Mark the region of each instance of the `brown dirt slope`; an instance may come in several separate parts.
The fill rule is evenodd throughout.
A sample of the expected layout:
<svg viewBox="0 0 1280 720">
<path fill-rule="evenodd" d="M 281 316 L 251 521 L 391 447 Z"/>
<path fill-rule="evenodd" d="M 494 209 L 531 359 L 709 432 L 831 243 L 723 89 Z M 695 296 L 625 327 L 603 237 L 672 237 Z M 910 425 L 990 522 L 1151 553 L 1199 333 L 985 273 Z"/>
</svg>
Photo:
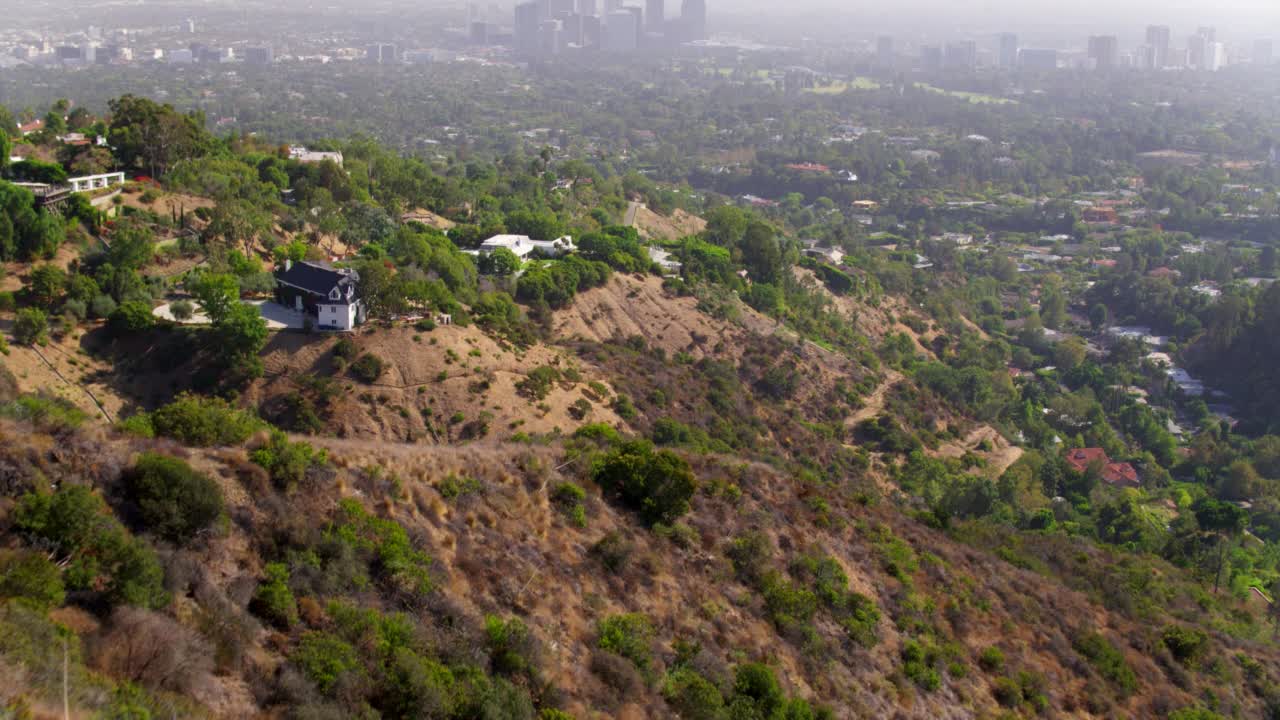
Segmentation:
<svg viewBox="0 0 1280 720">
<path fill-rule="evenodd" d="M 418 332 L 409 327 L 382 329 L 371 328 L 351 337 L 360 354 L 370 353 L 384 361 L 387 370 L 373 383 L 365 383 L 339 371 L 332 351 L 340 339 L 333 336 L 280 333 L 273 337 L 262 355 L 266 375 L 245 394 L 246 402 L 266 408 L 298 389 L 297 382 L 304 375 L 336 378 L 339 391 L 332 402 L 326 428 L 341 437 L 374 438 L 398 441 L 444 442 L 481 437 L 491 432 L 504 439 L 517 431 L 534 434 L 572 431 L 585 422 L 625 423 L 607 406 L 611 393 L 601 395 L 588 384 L 598 378 L 588 377 L 556 383 L 544 399 L 527 398 L 516 387 L 532 369 L 547 365 L 572 374 L 575 364 L 565 352 L 542 344 L 521 352 L 500 344 L 475 327 L 443 326 L 429 332 Z M 578 419 L 571 414 L 579 400 L 590 404 L 586 415 Z"/>
<path fill-rule="evenodd" d="M 701 233 L 706 227 L 705 220 L 682 209 L 677 209 L 669 216 L 661 215 L 641 205 L 636 211 L 633 225 L 642 238 L 667 241 L 676 240 Z"/>
</svg>

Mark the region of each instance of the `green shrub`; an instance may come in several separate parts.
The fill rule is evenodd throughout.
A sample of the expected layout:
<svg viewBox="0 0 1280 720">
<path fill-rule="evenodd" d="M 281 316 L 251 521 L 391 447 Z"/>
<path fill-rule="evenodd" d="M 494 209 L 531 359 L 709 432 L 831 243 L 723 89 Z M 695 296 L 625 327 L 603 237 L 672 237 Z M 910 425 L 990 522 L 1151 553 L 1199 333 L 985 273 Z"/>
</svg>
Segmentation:
<svg viewBox="0 0 1280 720">
<path fill-rule="evenodd" d="M 669 674 L 663 683 L 661 690 L 664 698 L 676 715 L 684 720 L 723 720 L 726 710 L 723 695 L 715 685 L 704 677 L 691 669 L 681 668 Z"/>
<path fill-rule="evenodd" d="M 690 501 L 696 490 L 696 480 L 687 462 L 670 451 L 654 451 L 652 444 L 641 439 L 624 443 L 596 462 L 592 471 L 593 480 L 606 491 L 620 497 L 625 504 L 637 511 L 645 522 L 651 525 L 657 523 L 671 524 L 690 509 Z"/>
<path fill-rule="evenodd" d="M 213 480 L 194 470 L 182 460 L 164 455 L 145 452 L 124 477 L 124 484 L 130 500 L 136 505 L 140 518 L 148 530 L 175 542 L 187 540 L 211 524 L 223 511 L 224 504 L 220 488 Z"/>
<path fill-rule="evenodd" d="M 844 606 L 839 615 L 839 621 L 849 638 L 863 647 L 872 647 L 876 645 L 879 639 L 877 630 L 881 615 L 879 610 L 874 600 L 855 592 L 849 592 L 844 599 Z"/>
<path fill-rule="evenodd" d="M 1177 661 L 1185 665 L 1194 666 L 1198 664 L 1208 649 L 1209 638 L 1205 632 L 1197 628 L 1189 628 L 1176 625 L 1168 625 L 1162 631 L 1162 642 Z"/>
<path fill-rule="evenodd" d="M 85 486 L 67 485 L 52 494 L 29 493 L 22 498 L 14 512 L 14 525 L 18 530 L 56 553 L 63 568 L 63 581 L 68 589 L 99 592 L 111 604 L 126 604 L 153 609 L 167 605 L 169 598 L 163 587 L 164 573 L 153 551 L 130 535 L 110 513 L 101 499 Z"/>
<path fill-rule="evenodd" d="M 571 482 L 566 481 L 558 484 L 553 488 L 551 495 L 551 502 L 560 512 L 576 526 L 581 528 L 586 526 L 585 502 L 586 494 L 582 488 Z"/>
<path fill-rule="evenodd" d="M 354 341 L 347 337 L 343 337 L 336 342 L 333 348 L 333 352 L 335 356 L 349 362 L 354 360 L 358 356 L 359 351 Z"/>
<path fill-rule="evenodd" d="M 365 353 L 353 362 L 350 367 L 351 372 L 359 379 L 366 383 L 372 383 L 382 376 L 385 371 L 385 362 L 377 356 L 371 353 Z"/>
<path fill-rule="evenodd" d="M 991 646 L 984 649 L 979 656 L 978 661 L 979 666 L 986 672 L 998 672 L 1003 668 L 1005 659 L 1003 652 L 997 646 Z"/>
<path fill-rule="evenodd" d="M 630 397 L 624 394 L 618 394 L 614 399 L 611 406 L 615 413 L 620 417 L 626 420 L 632 420 L 637 417 L 638 412 Z"/>
<path fill-rule="evenodd" d="M 333 691 L 344 676 L 350 674 L 363 674 L 363 666 L 355 648 L 337 636 L 323 632 L 309 632 L 304 635 L 290 658 L 308 679 L 315 683 L 322 693 L 329 694 Z"/>
<path fill-rule="evenodd" d="M 540 366 L 530 371 L 525 378 L 516 384 L 517 390 L 528 397 L 539 401 L 543 400 L 549 395 L 555 384 L 561 379 L 562 375 L 558 369 L 550 366 Z"/>
<path fill-rule="evenodd" d="M 453 500 L 463 496 L 477 493 L 482 490 L 481 484 L 473 478 L 451 474 L 441 481 L 439 491 L 446 500 Z"/>
<path fill-rule="evenodd" d="M 0 598 L 17 598 L 41 610 L 45 610 L 62 605 L 65 599 L 65 592 L 60 569 L 42 553 L 25 551 L 0 551 Z"/>
<path fill-rule="evenodd" d="M 179 300 L 170 304 L 169 309 L 172 316 L 180 322 L 189 320 L 194 316 L 195 310 L 193 303 L 187 300 Z"/>
<path fill-rule="evenodd" d="M 599 648 L 614 653 L 631 661 L 638 668 L 645 671 L 652 663 L 652 647 L 654 632 L 651 623 L 644 615 L 633 613 L 611 616 L 601 621 L 598 626 L 597 643 Z"/>
<path fill-rule="evenodd" d="M 1073 648 L 1090 662 L 1102 676 L 1113 683 L 1124 694 L 1128 694 L 1137 689 L 1137 677 L 1126 661 L 1122 652 L 1115 647 L 1100 634 L 1095 632 L 1085 632 L 1073 639 Z"/>
<path fill-rule="evenodd" d="M 126 301 L 117 306 L 110 314 L 108 318 L 108 327 L 117 334 L 127 334 L 140 332 L 149 329 L 155 325 L 155 319 L 150 305 L 139 301 Z"/>
<path fill-rule="evenodd" d="M 510 676 L 536 673 L 533 640 L 528 628 L 519 618 L 512 618 L 505 621 L 498 617 L 490 615 L 485 618 L 485 631 L 486 645 L 494 672 Z"/>
<path fill-rule="evenodd" d="M 265 469 L 276 487 L 283 490 L 292 489 L 304 480 L 308 471 L 325 466 L 327 462 L 327 453 L 323 450 L 317 449 L 305 441 L 291 442 L 283 432 L 272 431 L 267 444 L 251 453 L 252 461 Z"/>
<path fill-rule="evenodd" d="M 263 422 L 249 413 L 235 408 L 223 400 L 215 398 L 205 398 L 189 394 L 182 394 L 171 403 L 153 412 L 150 420 L 157 436 L 173 438 L 187 445 L 202 446 L 237 445 L 242 443 L 258 430 L 266 426 Z"/>
<path fill-rule="evenodd" d="M 288 584 L 290 574 L 287 566 L 281 563 L 270 563 L 264 568 L 266 577 L 258 586 L 251 604 L 252 611 L 278 627 L 286 629 L 297 623 L 297 605 L 293 594 Z"/>
<path fill-rule="evenodd" d="M 116 423 L 116 428 L 121 432 L 138 437 L 145 438 L 155 438 L 155 430 L 152 424 L 150 415 L 144 412 L 135 414 L 127 418 L 120 420 Z"/>
<path fill-rule="evenodd" d="M 86 414 L 67 400 L 62 398 L 43 395 L 23 395 L 10 403 L 0 406 L 0 414 L 22 421 L 28 422 L 48 432 L 63 432 L 80 427 L 88 418 Z"/>
<path fill-rule="evenodd" d="M 337 522 L 325 532 L 327 538 L 347 545 L 357 552 L 371 557 L 377 574 L 394 590 L 417 595 L 428 595 L 436 586 L 430 572 L 432 563 L 431 557 L 413 547 L 404 528 L 394 521 L 380 518 L 369 513 L 355 499 L 346 499 L 339 503 Z"/>
<path fill-rule="evenodd" d="M 992 692 L 993 696 L 1000 705 L 1007 708 L 1014 708 L 1021 704 L 1022 700 L 1022 694 L 1021 689 L 1017 682 L 1010 678 L 1004 677 L 1000 677 L 995 680 L 992 686 Z"/>
<path fill-rule="evenodd" d="M 106 319 L 117 309 L 117 303 L 111 296 L 104 294 L 98 294 L 91 300 L 89 308 L 91 315 L 96 318 Z"/>
<path fill-rule="evenodd" d="M 14 341 L 24 345 L 46 344 L 48 329 L 47 316 L 42 310 L 35 308 L 23 308 L 17 312 L 13 327 Z"/>
</svg>

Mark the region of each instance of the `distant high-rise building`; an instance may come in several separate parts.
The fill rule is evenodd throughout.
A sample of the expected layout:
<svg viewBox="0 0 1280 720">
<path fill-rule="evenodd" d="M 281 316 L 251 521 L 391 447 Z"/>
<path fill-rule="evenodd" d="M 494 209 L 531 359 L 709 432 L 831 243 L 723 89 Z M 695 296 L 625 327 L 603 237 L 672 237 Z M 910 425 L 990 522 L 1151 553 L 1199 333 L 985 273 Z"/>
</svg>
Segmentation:
<svg viewBox="0 0 1280 720">
<path fill-rule="evenodd" d="M 488 45 L 490 42 L 490 37 L 492 28 L 491 24 L 482 20 L 475 20 L 470 23 L 469 30 L 469 39 L 471 43 L 479 45 Z"/>
<path fill-rule="evenodd" d="M 879 36 L 876 41 L 876 63 L 878 67 L 885 69 L 891 69 L 894 65 L 894 39 L 890 36 Z"/>
<path fill-rule="evenodd" d="M 1227 63 L 1227 58 L 1225 46 L 1222 42 L 1210 42 L 1206 44 L 1206 58 L 1203 69 L 1212 72 L 1220 71 Z"/>
<path fill-rule="evenodd" d="M 665 28 L 665 4 L 664 0 L 646 0 L 645 9 L 645 25 L 646 29 L 652 32 L 662 32 Z"/>
<path fill-rule="evenodd" d="M 1052 49 L 1022 48 L 1018 53 L 1019 65 L 1024 69 L 1030 71 L 1048 71 L 1055 70 L 1058 65 L 1058 50 Z"/>
<path fill-rule="evenodd" d="M 1193 69 L 1204 69 L 1209 50 L 1208 48 L 1209 42 L 1203 35 L 1198 33 L 1188 38 L 1186 50 L 1186 66 Z"/>
<path fill-rule="evenodd" d="M 536 51 L 538 44 L 538 34 L 541 23 L 539 16 L 539 5 L 535 2 L 525 2 L 515 6 L 513 37 L 516 50 L 525 53 L 532 53 Z"/>
<path fill-rule="evenodd" d="M 1252 63 L 1256 66 L 1267 66 L 1272 64 L 1274 60 L 1273 42 L 1268 39 L 1259 39 L 1254 44 L 1252 59 Z"/>
<path fill-rule="evenodd" d="M 637 49 L 638 21 L 636 14 L 624 10 L 620 10 L 607 14 L 602 33 L 602 49 L 608 52 L 630 52 Z"/>
<path fill-rule="evenodd" d="M 561 21 L 553 19 L 541 23 L 539 30 L 539 45 L 538 49 L 540 54 L 548 56 L 558 55 L 562 48 L 562 34 L 563 26 Z"/>
<path fill-rule="evenodd" d="M 1146 33 L 1146 45 L 1150 48 L 1151 58 L 1151 67 L 1155 69 L 1166 67 L 1168 63 L 1171 32 L 1169 26 L 1159 25 L 1147 26 Z"/>
<path fill-rule="evenodd" d="M 577 10 L 580 15 L 587 16 L 596 16 L 598 12 L 597 4 L 596 0 L 578 0 L 578 5 Z"/>
<path fill-rule="evenodd" d="M 67 61 L 76 61 L 81 59 L 81 49 L 77 46 L 59 46 L 55 48 L 55 56 L 58 60 Z"/>
<path fill-rule="evenodd" d="M 186 28 L 186 32 L 189 34 L 196 34 L 196 23 L 194 19 L 187 19 L 185 22 Z"/>
<path fill-rule="evenodd" d="M 595 15 L 581 15 L 582 33 L 582 45 L 586 47 L 600 48 L 602 40 L 602 27 L 601 18 Z"/>
<path fill-rule="evenodd" d="M 644 11 L 642 7 L 638 6 L 633 6 L 627 5 L 620 10 L 623 12 L 627 12 L 633 15 L 636 31 L 636 46 L 638 47 L 642 44 L 645 32 L 644 23 Z"/>
<path fill-rule="evenodd" d="M 576 10 L 576 0 L 550 0 L 549 5 L 549 19 L 558 18 L 566 14 L 573 14 Z"/>
<path fill-rule="evenodd" d="M 621 10 L 623 4 L 623 0 L 604 0 L 603 5 L 605 15 L 607 15 Z"/>
<path fill-rule="evenodd" d="M 960 70 L 970 70 L 976 68 L 977 56 L 977 49 L 975 41 L 960 41 L 946 45 L 945 56 L 945 63 L 948 68 Z"/>
<path fill-rule="evenodd" d="M 272 64 L 274 59 L 272 46 L 266 46 L 250 47 L 246 48 L 244 57 L 246 64 L 263 66 Z"/>
<path fill-rule="evenodd" d="M 1088 56 L 1097 70 L 1109 70 L 1117 67 L 1119 59 L 1119 45 L 1117 36 L 1108 35 L 1090 36 L 1088 43 Z"/>
<path fill-rule="evenodd" d="M 367 46 L 366 51 L 366 59 L 370 62 L 376 64 L 394 64 L 398 59 L 397 48 L 395 44 L 383 43 L 375 43 Z"/>
<path fill-rule="evenodd" d="M 943 52 L 941 47 L 937 46 L 922 46 L 920 51 L 921 53 L 921 67 L 927 71 L 936 71 L 941 69 L 943 61 Z"/>
<path fill-rule="evenodd" d="M 1207 26 L 1202 26 L 1197 29 L 1196 35 L 1205 38 L 1205 41 L 1209 43 L 1216 42 L 1216 28 Z"/>
<path fill-rule="evenodd" d="M 707 39 L 707 8 L 705 0 L 683 0 L 680 20 L 682 31 L 682 39 L 686 41 L 699 41 Z"/>
<path fill-rule="evenodd" d="M 1002 33 L 999 37 L 999 44 L 998 65 L 1002 68 L 1012 68 L 1016 66 L 1018 61 L 1018 38 L 1016 34 L 1010 33 Z"/>
</svg>

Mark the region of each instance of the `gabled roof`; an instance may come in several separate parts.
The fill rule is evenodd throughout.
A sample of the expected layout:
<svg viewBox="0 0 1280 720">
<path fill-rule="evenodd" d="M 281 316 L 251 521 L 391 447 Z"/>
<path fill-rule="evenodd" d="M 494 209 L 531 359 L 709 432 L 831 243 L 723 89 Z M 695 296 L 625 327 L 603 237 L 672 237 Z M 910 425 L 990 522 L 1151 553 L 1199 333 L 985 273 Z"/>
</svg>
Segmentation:
<svg viewBox="0 0 1280 720">
<path fill-rule="evenodd" d="M 1088 468 L 1096 463 L 1100 466 L 1102 480 L 1112 485 L 1136 487 L 1140 485 L 1140 480 L 1136 469 L 1129 463 L 1112 461 L 1104 450 L 1100 448 L 1076 448 L 1067 451 L 1064 457 L 1067 463 L 1077 472 L 1086 472 Z"/>
<path fill-rule="evenodd" d="M 355 291 L 360 276 L 352 269 L 336 269 L 324 263 L 302 261 L 276 271 L 275 276 L 278 282 L 294 287 L 314 295 L 321 296 L 320 302 L 332 304 L 346 304 L 355 300 Z"/>
<path fill-rule="evenodd" d="M 1078 472 L 1083 472 L 1087 470 L 1089 466 L 1096 462 L 1105 466 L 1110 460 L 1105 450 L 1098 448 L 1076 448 L 1068 451 L 1065 457 L 1066 461 L 1072 468 Z"/>
</svg>

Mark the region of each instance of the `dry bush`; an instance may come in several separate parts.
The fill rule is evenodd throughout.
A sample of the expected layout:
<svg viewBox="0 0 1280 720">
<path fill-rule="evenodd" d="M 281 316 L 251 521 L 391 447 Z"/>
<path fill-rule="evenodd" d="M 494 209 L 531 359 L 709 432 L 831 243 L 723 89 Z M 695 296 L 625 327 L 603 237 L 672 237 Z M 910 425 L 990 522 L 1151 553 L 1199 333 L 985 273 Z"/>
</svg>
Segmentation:
<svg viewBox="0 0 1280 720">
<path fill-rule="evenodd" d="M 590 670 L 608 686 L 616 692 L 619 700 L 636 698 L 644 691 L 645 685 L 644 679 L 632 663 L 619 655 L 599 649 L 594 649 L 590 659 Z"/>
<path fill-rule="evenodd" d="M 195 632 L 165 615 L 137 608 L 121 607 L 114 611 L 108 627 L 89 642 L 93 667 L 114 677 L 138 683 L 148 687 L 186 693 L 210 674 L 214 657 L 207 642 Z"/>
</svg>

